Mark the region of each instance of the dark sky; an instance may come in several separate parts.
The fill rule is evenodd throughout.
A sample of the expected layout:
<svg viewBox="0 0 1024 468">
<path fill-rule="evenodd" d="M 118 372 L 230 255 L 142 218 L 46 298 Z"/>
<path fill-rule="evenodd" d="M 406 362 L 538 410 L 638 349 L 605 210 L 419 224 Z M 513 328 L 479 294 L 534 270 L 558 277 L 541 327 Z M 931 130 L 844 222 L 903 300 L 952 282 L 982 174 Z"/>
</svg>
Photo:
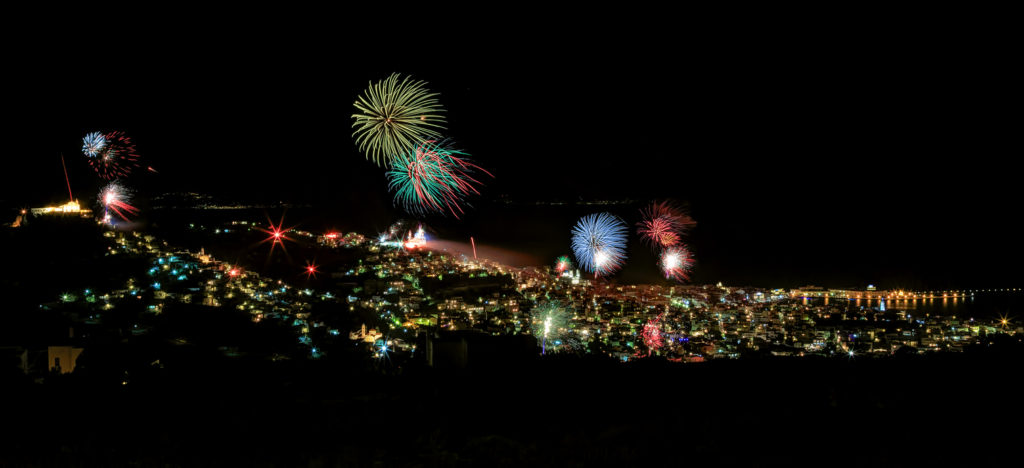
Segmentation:
<svg viewBox="0 0 1024 468">
<path fill-rule="evenodd" d="M 8 181 L 0 193 L 4 208 L 62 199 L 59 153 L 66 156 L 74 184 L 91 193 L 97 184 L 79 151 L 81 137 L 86 131 L 121 129 L 133 136 L 146 163 L 160 172 L 134 180 L 146 194 L 191 189 L 241 200 L 274 199 L 313 204 L 344 216 L 386 220 L 395 216 L 381 171 L 356 152 L 351 136 L 352 102 L 369 82 L 399 71 L 429 82 L 447 108 L 449 133 L 494 175 L 478 207 L 504 194 L 516 199 L 593 198 L 674 199 L 688 204 L 699 225 L 691 240 L 701 262 L 693 280 L 790 286 L 811 282 L 831 286 L 979 287 L 1020 285 L 1019 174 L 1019 72 L 998 42 L 907 36 L 880 38 L 867 34 L 850 37 L 711 37 L 675 42 L 561 40 L 431 53 L 411 61 L 339 42 L 225 40 L 208 44 L 168 44 L 96 51 L 68 46 L 49 56 L 27 56 L 7 94 Z M 499 214 L 476 213 L 472 222 L 505 223 Z M 570 226 L 537 226 L 526 229 L 567 231 Z"/>
</svg>

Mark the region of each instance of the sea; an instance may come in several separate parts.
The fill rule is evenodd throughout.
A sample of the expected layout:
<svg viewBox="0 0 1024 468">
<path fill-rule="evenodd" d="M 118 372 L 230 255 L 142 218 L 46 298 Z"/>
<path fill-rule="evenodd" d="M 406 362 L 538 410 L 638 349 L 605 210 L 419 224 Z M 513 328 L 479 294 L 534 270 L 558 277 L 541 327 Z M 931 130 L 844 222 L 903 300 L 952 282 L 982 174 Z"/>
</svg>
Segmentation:
<svg viewBox="0 0 1024 468">
<path fill-rule="evenodd" d="M 1003 317 L 1009 318 L 1012 324 L 1024 323 L 1024 289 L 1011 289 L 974 290 L 960 291 L 961 297 L 932 298 L 912 300 L 875 300 L 829 299 L 828 302 L 820 298 L 803 300 L 806 303 L 812 305 L 847 303 L 850 309 L 864 308 L 905 311 L 914 316 L 939 316 L 990 321 Z"/>
</svg>

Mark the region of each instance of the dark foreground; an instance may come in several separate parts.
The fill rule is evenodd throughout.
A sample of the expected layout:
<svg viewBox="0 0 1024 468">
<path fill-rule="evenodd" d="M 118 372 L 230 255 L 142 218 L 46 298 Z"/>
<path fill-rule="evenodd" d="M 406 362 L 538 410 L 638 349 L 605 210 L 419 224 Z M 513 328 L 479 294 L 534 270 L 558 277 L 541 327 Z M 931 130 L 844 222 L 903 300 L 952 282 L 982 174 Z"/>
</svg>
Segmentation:
<svg viewBox="0 0 1024 468">
<path fill-rule="evenodd" d="M 401 375 L 384 376 L 310 364 L 215 363 L 175 374 L 158 372 L 123 385 L 100 384 L 86 375 L 59 376 L 42 385 L 5 375 L 0 466 L 255 466 L 278 467 L 393 466 L 650 466 L 656 462 L 695 466 L 842 466 L 1001 465 L 1019 459 L 1022 406 L 1017 380 L 1021 353 L 1011 344 L 1004 350 L 985 349 L 959 355 L 909 356 L 883 360 L 807 360 L 738 361 L 683 365 L 653 361 L 625 365 L 588 359 L 549 359 L 517 367 L 441 374 L 428 369 L 405 369 Z"/>
<path fill-rule="evenodd" d="M 0 345 L 43 351 L 74 325 L 76 336 L 91 334 L 73 374 L 25 376 L 12 361 L 0 360 L 0 467 L 43 466 L 227 467 L 446 466 L 651 466 L 660 461 L 672 466 L 829 466 L 1016 465 L 1020 457 L 1022 406 L 1018 381 L 1022 357 L 1020 338 L 997 335 L 989 345 L 961 354 L 903 354 L 883 359 L 750 359 L 684 365 L 644 359 L 624 364 L 592 358 L 531 358 L 503 348 L 459 372 L 439 372 L 416 360 L 394 360 L 404 368 L 368 361 L 367 351 L 342 340 L 323 360 L 309 361 L 303 352 L 276 349 L 284 343 L 297 348 L 293 330 L 283 335 L 253 332 L 249 316 L 231 317 L 231 308 L 166 310 L 151 332 L 136 336 L 131 330 L 144 306 L 119 305 L 101 327 L 67 323 L 68 315 L 89 313 L 63 304 L 46 311 L 39 301 L 56 301 L 62 292 L 87 288 L 111 290 L 148 267 L 143 259 L 105 255 L 108 246 L 94 222 L 36 222 L 28 229 L 0 231 L 0 251 L 7 267 L 0 270 Z M 225 344 L 254 352 L 232 356 L 221 351 Z M 343 316 L 350 324 L 356 330 L 363 318 Z M 188 336 L 190 345 L 172 344 L 179 336 Z M 289 358 L 272 362 L 274 353 Z"/>
</svg>

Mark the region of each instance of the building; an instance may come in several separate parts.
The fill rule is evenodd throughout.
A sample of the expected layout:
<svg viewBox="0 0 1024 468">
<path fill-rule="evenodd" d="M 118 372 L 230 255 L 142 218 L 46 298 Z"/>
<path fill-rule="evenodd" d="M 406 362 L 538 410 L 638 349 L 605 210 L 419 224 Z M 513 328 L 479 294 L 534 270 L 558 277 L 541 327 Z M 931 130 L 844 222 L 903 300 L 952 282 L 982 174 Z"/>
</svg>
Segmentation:
<svg viewBox="0 0 1024 468">
<path fill-rule="evenodd" d="M 77 201 L 70 201 L 62 205 L 37 208 L 31 208 L 31 212 L 34 216 L 47 215 L 62 215 L 69 214 L 78 215 L 84 218 L 92 217 L 92 211 L 89 209 L 82 209 Z"/>
<path fill-rule="evenodd" d="M 77 359 L 84 349 L 70 346 L 49 346 L 47 351 L 48 357 L 48 367 L 50 371 L 62 374 L 70 373 L 74 371 Z"/>
</svg>

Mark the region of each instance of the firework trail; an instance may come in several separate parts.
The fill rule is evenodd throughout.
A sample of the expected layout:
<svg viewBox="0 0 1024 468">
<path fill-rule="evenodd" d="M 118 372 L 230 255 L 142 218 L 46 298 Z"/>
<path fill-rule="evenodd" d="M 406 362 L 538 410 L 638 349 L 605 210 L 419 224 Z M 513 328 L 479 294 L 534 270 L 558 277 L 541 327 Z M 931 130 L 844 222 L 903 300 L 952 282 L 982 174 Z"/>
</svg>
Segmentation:
<svg viewBox="0 0 1024 468">
<path fill-rule="evenodd" d="M 585 216 L 580 219 L 572 231 L 572 249 L 580 266 L 587 271 L 592 272 L 597 276 L 610 274 L 622 266 L 626 258 L 625 252 L 628 230 L 624 222 L 618 217 L 608 213 L 598 213 Z"/>
<path fill-rule="evenodd" d="M 105 134 L 99 134 L 99 132 L 92 132 L 83 139 L 83 152 L 88 158 L 89 163 L 102 178 L 109 180 L 126 176 L 131 172 L 132 167 L 138 167 L 138 157 L 134 143 L 121 131 L 113 131 Z"/>
<path fill-rule="evenodd" d="M 659 263 L 662 270 L 666 278 L 681 282 L 689 279 L 689 273 L 692 268 L 693 262 L 692 254 L 683 246 L 679 245 L 666 248 L 661 255 Z"/>
<path fill-rule="evenodd" d="M 450 140 L 441 141 L 427 140 L 410 153 L 394 159 L 387 175 L 389 182 L 389 190 L 395 191 L 395 202 L 402 205 L 406 211 L 420 216 L 432 212 L 443 213 L 447 211 L 457 218 L 464 212 L 461 206 L 467 196 L 480 193 L 475 186 L 482 184 L 472 176 L 475 171 L 481 171 L 488 176 L 493 177 L 489 172 L 469 162 L 461 156 L 469 156 L 465 153 L 450 148 Z"/>
<path fill-rule="evenodd" d="M 358 113 L 352 115 L 355 141 L 361 151 L 377 165 L 384 166 L 412 150 L 423 140 L 441 137 L 438 129 L 444 129 L 445 120 L 443 115 L 445 111 L 436 98 L 437 93 L 432 93 L 427 89 L 425 81 L 410 81 L 409 77 L 402 78 L 396 73 L 381 81 L 371 84 L 365 92 L 354 104 Z"/>
<path fill-rule="evenodd" d="M 531 312 L 531 328 L 535 337 L 542 343 L 542 354 L 546 354 L 546 348 L 549 341 L 553 342 L 559 341 L 562 336 L 568 330 L 568 314 L 558 301 L 551 301 L 538 304 Z"/>
<path fill-rule="evenodd" d="M 130 221 L 129 216 L 136 216 L 138 213 L 138 209 L 130 205 L 130 191 L 117 182 L 111 182 L 101 189 L 99 196 L 99 201 L 104 206 L 106 214 L 104 218 L 104 222 L 109 222 L 109 214 L 111 211 L 125 221 Z"/>
</svg>

